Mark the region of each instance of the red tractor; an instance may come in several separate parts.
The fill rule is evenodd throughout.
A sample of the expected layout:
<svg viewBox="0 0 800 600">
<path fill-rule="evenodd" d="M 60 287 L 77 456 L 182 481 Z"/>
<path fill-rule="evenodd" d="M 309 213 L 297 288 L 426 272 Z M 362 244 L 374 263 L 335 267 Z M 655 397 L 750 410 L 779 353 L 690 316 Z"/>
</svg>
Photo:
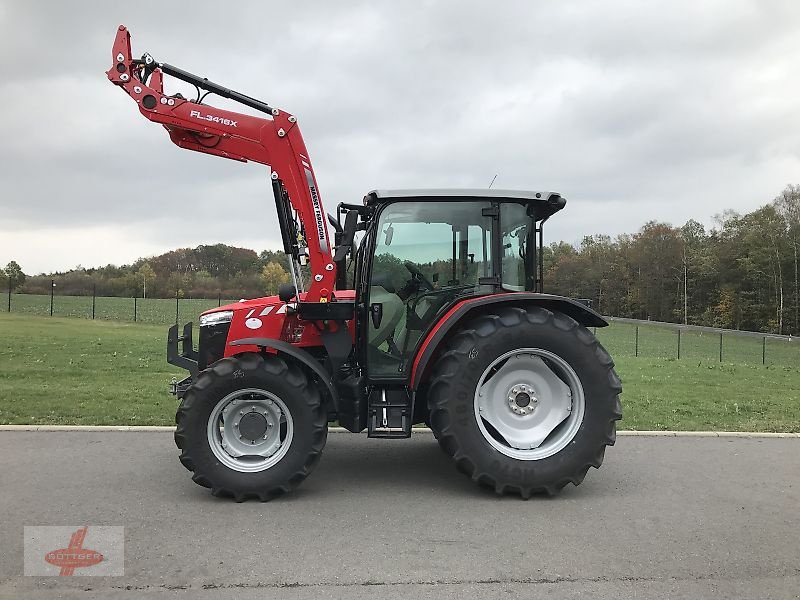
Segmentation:
<svg viewBox="0 0 800 600">
<path fill-rule="evenodd" d="M 108 78 L 135 100 L 142 115 L 165 128 L 178 147 L 245 162 L 255 161 L 271 168 L 271 186 L 293 283 L 282 287 L 277 296 L 247 300 L 210 310 L 200 316 L 198 349 L 194 349 L 191 323 L 170 328 L 167 345 L 168 362 L 188 370 L 189 376 L 171 387 L 180 401 L 175 438 L 183 465 L 193 473 L 193 480 L 219 496 L 267 500 L 290 491 L 308 476 L 320 459 L 330 421 L 373 438 L 409 438 L 414 424 L 426 423 L 461 472 L 498 493 L 555 493 L 570 482 L 578 486 L 590 467 L 600 467 L 606 446 L 615 444 L 615 422 L 621 418 L 620 383 L 611 358 L 588 328 L 608 325 L 600 315 L 573 299 L 543 293 L 542 230 L 544 222 L 566 205 L 559 193 L 476 189 L 371 191 L 360 204 L 339 203 L 335 215 L 326 215 L 308 153 L 295 116 L 143 54 L 139 60 L 132 57 L 128 29 L 118 27 Z M 230 99 L 264 114 L 258 117 L 215 108 L 201 102 L 209 93 Z M 164 74 L 197 86 L 196 100 L 163 92 Z"/>
</svg>

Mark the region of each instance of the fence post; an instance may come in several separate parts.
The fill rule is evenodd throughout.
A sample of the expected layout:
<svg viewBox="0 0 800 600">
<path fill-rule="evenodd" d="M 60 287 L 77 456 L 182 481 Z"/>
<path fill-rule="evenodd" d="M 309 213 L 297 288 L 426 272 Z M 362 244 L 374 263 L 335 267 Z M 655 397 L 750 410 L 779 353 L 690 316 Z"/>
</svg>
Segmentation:
<svg viewBox="0 0 800 600">
<path fill-rule="evenodd" d="M 134 318 L 134 322 L 137 322 L 137 298 L 138 297 L 134 296 Z"/>
<path fill-rule="evenodd" d="M 176 314 L 175 323 L 178 324 L 179 322 L 179 288 L 176 287 Z"/>
<path fill-rule="evenodd" d="M 719 362 L 721 363 L 723 359 L 723 334 L 724 333 L 720 332 L 719 343 Z"/>
<path fill-rule="evenodd" d="M 677 359 L 680 360 L 681 352 L 681 330 L 679 327 L 677 330 Z"/>
<path fill-rule="evenodd" d="M 639 343 L 639 326 L 637 325 L 635 329 L 635 356 L 638 357 Z"/>
<path fill-rule="evenodd" d="M 51 279 L 51 284 L 50 305 L 50 314 L 51 318 L 53 316 L 54 296 L 54 290 L 56 285 L 53 279 Z"/>
<path fill-rule="evenodd" d="M 221 289 L 218 293 L 218 307 L 222 306 L 221 305 Z"/>
<path fill-rule="evenodd" d="M 762 365 L 765 365 L 766 347 L 766 336 L 763 336 L 762 341 Z"/>
<path fill-rule="evenodd" d="M 11 310 L 11 297 L 12 289 L 11 278 L 8 278 L 8 311 L 10 314 Z"/>
<path fill-rule="evenodd" d="M 92 307 L 92 320 L 96 319 L 95 318 L 96 297 L 96 284 L 93 285 Z"/>
</svg>

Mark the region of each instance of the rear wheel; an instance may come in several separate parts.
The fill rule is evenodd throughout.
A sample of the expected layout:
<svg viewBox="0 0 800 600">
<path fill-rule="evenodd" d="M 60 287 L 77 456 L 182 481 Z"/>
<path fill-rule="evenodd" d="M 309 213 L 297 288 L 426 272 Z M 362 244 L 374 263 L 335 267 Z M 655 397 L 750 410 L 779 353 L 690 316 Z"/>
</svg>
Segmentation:
<svg viewBox="0 0 800 600">
<path fill-rule="evenodd" d="M 615 442 L 615 421 L 621 418 L 619 395 L 621 387 L 610 357 L 591 333 L 568 316 L 538 307 L 509 307 L 473 320 L 453 337 L 434 366 L 428 393 L 431 426 L 441 446 L 456 462 L 458 468 L 478 483 L 493 487 L 497 493 L 515 492 L 526 498 L 535 492 L 555 493 L 569 483 L 580 484 L 590 466 L 599 467 L 603 459 L 605 447 Z"/>
<path fill-rule="evenodd" d="M 288 492 L 304 480 L 318 462 L 326 440 L 327 420 L 318 391 L 310 383 L 302 370 L 278 357 L 250 354 L 240 357 L 223 359 L 199 375 L 197 380 L 187 392 L 176 415 L 175 443 L 182 450 L 180 458 L 186 468 L 194 472 L 193 480 L 200 485 L 211 488 L 213 495 L 234 497 L 238 502 L 253 497 L 265 501 Z"/>
</svg>

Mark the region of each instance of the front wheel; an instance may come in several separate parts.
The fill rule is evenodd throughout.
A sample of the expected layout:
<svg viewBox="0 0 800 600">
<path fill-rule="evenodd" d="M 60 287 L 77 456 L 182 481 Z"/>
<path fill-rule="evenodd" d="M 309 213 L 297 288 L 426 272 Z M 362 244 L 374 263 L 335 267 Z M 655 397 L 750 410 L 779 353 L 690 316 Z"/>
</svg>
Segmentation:
<svg viewBox="0 0 800 600">
<path fill-rule="evenodd" d="M 459 469 L 480 484 L 491 486 L 499 493 L 515 492 L 526 498 L 537 492 L 553 494 L 570 482 L 578 486 L 591 466 L 599 467 L 603 459 L 605 447 L 615 442 L 615 421 L 621 418 L 619 398 L 621 387 L 610 357 L 591 333 L 568 316 L 538 307 L 510 307 L 476 318 L 455 334 L 434 366 L 428 393 L 431 426 L 441 446 L 456 462 Z"/>
<path fill-rule="evenodd" d="M 186 468 L 194 472 L 193 481 L 205 487 L 209 487 L 215 496 L 230 496 L 240 501 L 253 497 L 265 501 L 288 492 L 305 479 L 319 461 L 327 437 L 327 420 L 319 393 L 309 382 L 303 370 L 279 357 L 249 354 L 239 357 L 222 359 L 199 375 L 196 382 L 187 391 L 176 415 L 175 443 L 182 450 L 180 459 Z"/>
</svg>

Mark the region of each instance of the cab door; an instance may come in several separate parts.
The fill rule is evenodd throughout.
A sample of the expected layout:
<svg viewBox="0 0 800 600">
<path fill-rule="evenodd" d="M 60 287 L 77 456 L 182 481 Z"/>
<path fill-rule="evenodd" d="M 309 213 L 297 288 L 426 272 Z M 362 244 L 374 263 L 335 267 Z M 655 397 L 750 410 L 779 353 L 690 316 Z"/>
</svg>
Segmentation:
<svg viewBox="0 0 800 600">
<path fill-rule="evenodd" d="M 462 297 L 491 293 L 494 287 L 481 282 L 494 276 L 491 241 L 493 218 L 484 214 L 492 205 L 487 201 L 461 200 L 450 201 L 416 199 L 412 201 L 398 201 L 385 206 L 377 217 L 378 222 L 374 232 L 372 262 L 367 278 L 366 295 L 367 317 L 364 353 L 369 380 L 405 380 L 420 340 L 449 306 Z"/>
</svg>

